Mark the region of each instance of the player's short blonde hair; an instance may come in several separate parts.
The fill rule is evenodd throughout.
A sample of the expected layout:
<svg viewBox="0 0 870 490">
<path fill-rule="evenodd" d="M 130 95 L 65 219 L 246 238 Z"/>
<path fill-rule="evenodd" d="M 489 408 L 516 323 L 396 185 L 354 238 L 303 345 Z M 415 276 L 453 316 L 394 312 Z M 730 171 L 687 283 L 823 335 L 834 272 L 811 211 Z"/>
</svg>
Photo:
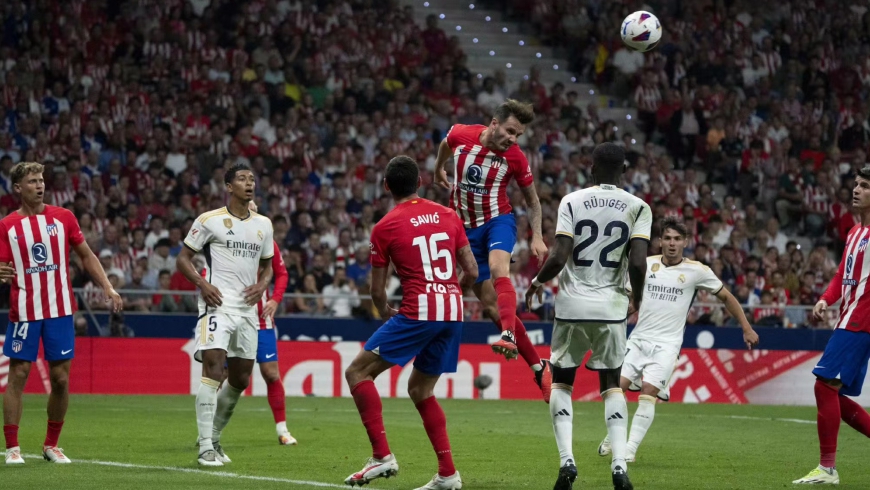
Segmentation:
<svg viewBox="0 0 870 490">
<path fill-rule="evenodd" d="M 40 174 L 44 172 L 44 167 L 42 164 L 35 162 L 21 162 L 12 167 L 10 172 L 11 184 L 19 184 L 27 175 L 34 174 Z"/>
</svg>

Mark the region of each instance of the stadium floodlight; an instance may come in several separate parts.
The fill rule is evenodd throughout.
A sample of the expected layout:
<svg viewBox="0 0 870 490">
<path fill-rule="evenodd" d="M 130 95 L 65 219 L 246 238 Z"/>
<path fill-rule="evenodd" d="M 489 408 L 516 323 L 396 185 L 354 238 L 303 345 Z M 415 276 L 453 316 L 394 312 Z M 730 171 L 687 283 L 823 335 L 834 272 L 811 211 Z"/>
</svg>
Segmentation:
<svg viewBox="0 0 870 490">
<path fill-rule="evenodd" d="M 559 69 L 559 65 L 558 64 L 554 64 L 553 67 L 554 70 L 558 70 Z"/>
<path fill-rule="evenodd" d="M 524 40 L 520 40 L 519 43 L 520 46 L 524 46 L 525 42 L 524 44 Z"/>
<path fill-rule="evenodd" d="M 508 68 L 512 68 L 512 64 L 508 62 L 507 64 L 506 62 L 506 67 Z"/>
<path fill-rule="evenodd" d="M 503 33 L 507 33 L 508 32 L 508 28 L 507 27 L 503 27 L 502 30 Z"/>
</svg>

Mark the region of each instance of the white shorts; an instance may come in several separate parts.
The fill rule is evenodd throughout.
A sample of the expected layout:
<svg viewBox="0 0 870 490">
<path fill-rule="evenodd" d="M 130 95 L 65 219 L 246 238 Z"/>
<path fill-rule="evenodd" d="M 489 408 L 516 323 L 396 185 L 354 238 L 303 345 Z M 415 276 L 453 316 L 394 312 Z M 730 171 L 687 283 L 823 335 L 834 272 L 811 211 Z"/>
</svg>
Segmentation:
<svg viewBox="0 0 870 490">
<path fill-rule="evenodd" d="M 630 391 L 640 391 L 643 382 L 654 386 L 660 390 L 657 397 L 665 401 L 669 401 L 669 383 L 679 356 L 680 350 L 679 346 L 666 345 L 643 339 L 632 339 L 628 340 L 624 363 L 622 369 L 621 376 L 631 381 Z"/>
<path fill-rule="evenodd" d="M 194 359 L 201 362 L 201 350 L 220 349 L 225 350 L 228 358 L 233 357 L 252 360 L 256 358 L 258 342 L 259 320 L 254 318 L 217 312 L 213 312 L 202 316 L 198 321 L 195 337 L 196 349 Z"/>
<path fill-rule="evenodd" d="M 595 370 L 618 369 L 623 363 L 625 354 L 626 336 L 626 323 L 571 322 L 555 320 L 551 345 L 551 353 L 550 362 L 556 367 L 566 368 L 579 366 L 590 349 L 593 353 L 585 365 L 588 369 Z"/>
</svg>

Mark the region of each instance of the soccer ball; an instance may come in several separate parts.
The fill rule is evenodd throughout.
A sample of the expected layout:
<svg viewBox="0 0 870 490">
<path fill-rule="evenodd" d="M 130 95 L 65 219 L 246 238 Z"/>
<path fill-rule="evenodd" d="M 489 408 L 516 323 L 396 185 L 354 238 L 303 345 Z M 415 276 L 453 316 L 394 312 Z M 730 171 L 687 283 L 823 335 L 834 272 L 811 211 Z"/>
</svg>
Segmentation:
<svg viewBox="0 0 870 490">
<path fill-rule="evenodd" d="M 644 11 L 636 11 L 625 18 L 622 24 L 620 34 L 625 45 L 630 49 L 641 52 L 646 52 L 654 48 L 660 40 L 662 35 L 661 25 L 657 17 L 651 13 Z"/>
</svg>

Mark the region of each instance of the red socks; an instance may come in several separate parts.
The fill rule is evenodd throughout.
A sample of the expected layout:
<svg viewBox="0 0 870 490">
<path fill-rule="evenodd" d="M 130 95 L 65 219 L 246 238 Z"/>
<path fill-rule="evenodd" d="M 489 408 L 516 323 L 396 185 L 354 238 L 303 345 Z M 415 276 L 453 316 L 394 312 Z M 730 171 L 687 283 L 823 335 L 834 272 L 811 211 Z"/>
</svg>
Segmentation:
<svg viewBox="0 0 870 490">
<path fill-rule="evenodd" d="M 526 361 L 529 366 L 540 365 L 541 359 L 529 337 L 528 336 L 524 325 L 518 317 L 515 317 L 515 333 L 516 343 L 520 356 Z"/>
<path fill-rule="evenodd" d="M 49 420 L 47 426 L 47 432 L 44 444 L 44 446 L 49 447 L 56 447 L 58 442 L 59 437 L 64 423 L 63 421 L 53 421 Z"/>
<path fill-rule="evenodd" d="M 279 379 L 275 381 L 267 384 L 267 394 L 268 402 L 273 414 L 274 419 L 276 424 L 286 421 L 285 403 L 286 403 L 285 391 L 282 380 Z"/>
<path fill-rule="evenodd" d="M 19 425 L 4 425 L 3 428 L 6 444 L 6 449 L 8 449 L 19 446 L 18 439 L 18 435 Z"/>
<path fill-rule="evenodd" d="M 845 396 L 839 397 L 841 419 L 857 431 L 865 436 L 870 437 L 870 414 L 860 405 L 851 399 Z"/>
<path fill-rule="evenodd" d="M 501 277 L 493 280 L 494 288 L 497 294 L 497 302 L 502 331 L 507 330 L 515 333 L 515 324 L 517 305 L 517 295 L 509 277 Z"/>
<path fill-rule="evenodd" d="M 820 444 L 820 465 L 829 468 L 835 467 L 837 443 L 841 414 L 840 397 L 837 390 L 819 380 L 816 380 L 814 390 L 818 409 L 817 422 L 817 427 Z"/>
<path fill-rule="evenodd" d="M 431 396 L 415 405 L 422 418 L 424 427 L 438 459 L 438 474 L 444 477 L 452 476 L 456 471 L 453 461 L 451 448 L 446 428 L 446 417 L 442 409 L 434 396 Z"/>
<path fill-rule="evenodd" d="M 391 453 L 387 440 L 383 423 L 382 412 L 382 403 L 373 381 L 369 380 L 365 380 L 352 387 L 351 392 L 358 410 L 360 414 L 362 422 L 365 427 L 371 443 L 373 451 L 373 457 L 377 459 L 382 459 Z"/>
</svg>

